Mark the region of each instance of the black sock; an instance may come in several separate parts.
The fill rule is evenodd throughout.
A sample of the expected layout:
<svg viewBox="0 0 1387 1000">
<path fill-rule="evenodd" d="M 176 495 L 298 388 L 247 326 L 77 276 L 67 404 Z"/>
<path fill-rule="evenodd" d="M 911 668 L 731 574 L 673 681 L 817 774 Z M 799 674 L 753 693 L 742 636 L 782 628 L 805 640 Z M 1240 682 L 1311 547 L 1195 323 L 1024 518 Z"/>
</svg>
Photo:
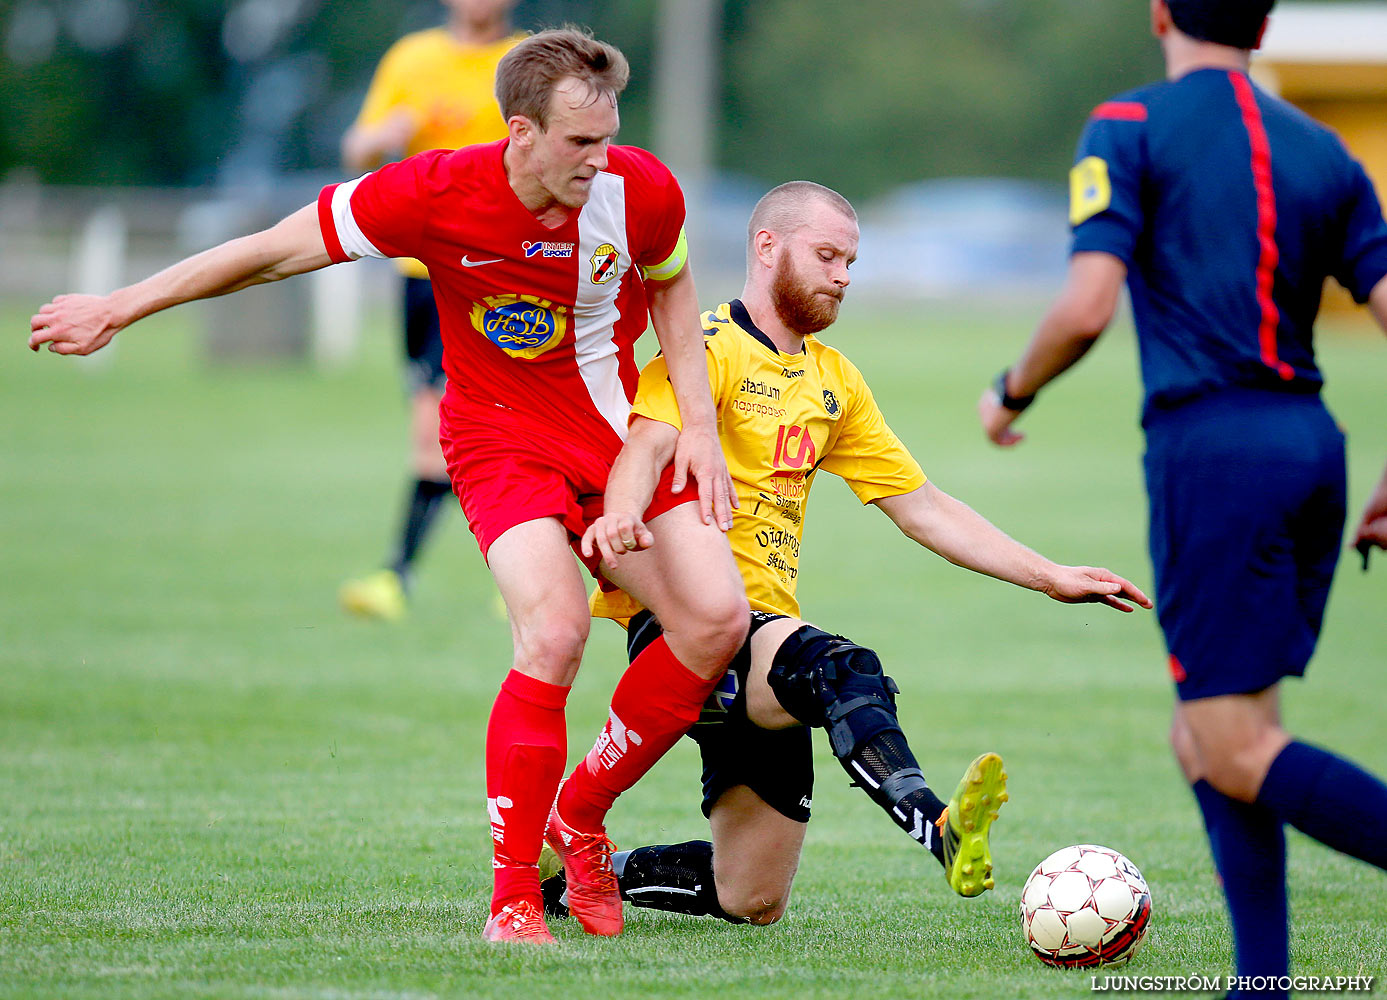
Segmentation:
<svg viewBox="0 0 1387 1000">
<path fill-rule="evenodd" d="M 706 841 L 692 841 L 680 844 L 649 846 L 612 854 L 612 865 L 622 899 L 637 906 L 698 916 L 713 916 L 732 923 L 745 923 L 745 919 L 729 916 L 721 907 L 717 899 L 712 860 L 712 844 Z M 561 872 L 541 884 L 547 911 L 552 914 L 566 911 L 564 876 Z"/>
<path fill-rule="evenodd" d="M 943 863 L 943 847 L 935 822 L 944 811 L 945 805 L 930 789 L 902 732 L 898 730 L 887 730 L 870 737 L 845 757 L 840 759 L 840 763 L 857 784 L 890 815 L 893 821 Z"/>
<path fill-rule="evenodd" d="M 401 531 L 401 539 L 397 555 L 388 565 L 406 581 L 414 559 L 445 498 L 452 495 L 452 488 L 448 482 L 417 478 L 407 504 Z"/>
</svg>

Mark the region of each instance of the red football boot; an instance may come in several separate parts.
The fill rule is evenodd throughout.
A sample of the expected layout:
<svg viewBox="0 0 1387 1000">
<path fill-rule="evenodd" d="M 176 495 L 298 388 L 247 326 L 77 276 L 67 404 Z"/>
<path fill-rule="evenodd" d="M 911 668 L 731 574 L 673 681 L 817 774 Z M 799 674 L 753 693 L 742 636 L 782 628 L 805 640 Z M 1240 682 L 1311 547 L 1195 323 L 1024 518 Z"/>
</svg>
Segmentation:
<svg viewBox="0 0 1387 1000">
<path fill-rule="evenodd" d="M 559 816 L 556 802 L 550 812 L 545 832 L 545 840 L 562 861 L 566 877 L 569 910 L 586 932 L 593 935 L 610 936 L 620 934 L 623 928 L 622 903 L 611 864 L 611 856 L 614 846 L 604 832 L 586 833 L 570 828 Z"/>
<path fill-rule="evenodd" d="M 507 905 L 488 920 L 482 934 L 484 940 L 495 943 L 551 944 L 556 941 L 548 929 L 540 908 L 530 901 L 522 899 Z"/>
</svg>

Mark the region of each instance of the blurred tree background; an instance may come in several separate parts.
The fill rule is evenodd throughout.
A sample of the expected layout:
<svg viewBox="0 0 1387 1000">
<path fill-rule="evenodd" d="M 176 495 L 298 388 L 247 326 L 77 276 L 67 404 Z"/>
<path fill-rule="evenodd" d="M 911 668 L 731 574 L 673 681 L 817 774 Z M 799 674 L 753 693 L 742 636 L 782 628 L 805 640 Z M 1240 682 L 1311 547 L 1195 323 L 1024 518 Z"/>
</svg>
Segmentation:
<svg viewBox="0 0 1387 1000">
<path fill-rule="evenodd" d="M 1159 75 L 1159 53 L 1147 33 L 1147 0 L 814 0 L 724 0 L 715 163 L 766 185 L 793 176 L 811 176 L 859 198 L 920 178 L 979 175 L 1062 179 L 1085 114 L 1098 100 Z M 288 171 L 336 172 L 338 139 L 355 113 L 373 67 L 388 44 L 404 32 L 441 22 L 441 7 L 432 0 L 2 0 L 0 9 L 0 179 L 19 169 L 46 183 L 180 185 L 268 179 Z M 649 143 L 655 4 L 648 0 L 520 0 L 515 17 L 522 28 L 576 21 L 621 46 L 633 63 L 633 80 L 623 105 L 623 142 Z"/>
</svg>

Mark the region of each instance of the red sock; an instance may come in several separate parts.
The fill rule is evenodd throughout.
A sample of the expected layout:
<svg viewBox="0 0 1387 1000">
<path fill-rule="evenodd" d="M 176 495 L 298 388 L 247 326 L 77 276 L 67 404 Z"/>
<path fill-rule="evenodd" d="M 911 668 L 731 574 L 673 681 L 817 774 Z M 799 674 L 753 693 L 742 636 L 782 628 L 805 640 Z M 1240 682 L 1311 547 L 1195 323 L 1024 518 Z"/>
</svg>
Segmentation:
<svg viewBox="0 0 1387 1000">
<path fill-rule="evenodd" d="M 616 686 L 607 723 L 594 746 L 564 784 L 559 801 L 559 812 L 563 820 L 579 831 L 592 832 L 602 830 L 606 814 L 619 794 L 634 785 L 695 722 L 717 679 L 706 680 L 693 673 L 672 654 L 663 635 L 654 641 L 635 659 Z"/>
<path fill-rule="evenodd" d="M 487 806 L 491 824 L 494 884 L 491 913 L 496 915 L 506 904 L 522 897 L 539 905 L 540 894 L 537 864 L 543 841 L 543 832 L 565 764 L 567 743 L 564 709 L 569 690 L 511 670 L 498 693 L 488 724 L 486 755 Z"/>
</svg>

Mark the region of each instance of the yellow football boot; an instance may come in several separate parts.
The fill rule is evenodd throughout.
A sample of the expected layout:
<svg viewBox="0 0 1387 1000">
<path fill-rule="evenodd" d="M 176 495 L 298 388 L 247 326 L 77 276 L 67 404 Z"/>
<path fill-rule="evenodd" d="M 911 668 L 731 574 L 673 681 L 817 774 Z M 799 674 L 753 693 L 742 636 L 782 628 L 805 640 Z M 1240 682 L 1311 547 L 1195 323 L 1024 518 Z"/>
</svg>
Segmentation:
<svg viewBox="0 0 1387 1000">
<path fill-rule="evenodd" d="M 993 866 L 988 837 L 990 825 L 997 818 L 999 809 L 1009 798 L 1006 788 L 1006 775 L 1001 757 L 994 753 L 984 753 L 971 763 L 950 799 L 945 811 L 936 822 L 943 846 L 945 876 L 951 888 L 961 896 L 972 897 L 994 887 Z"/>
<path fill-rule="evenodd" d="M 398 573 L 391 569 L 383 569 L 370 575 L 344 583 L 339 592 L 339 601 L 344 610 L 356 616 L 391 622 L 397 622 L 405 616 L 407 607 L 403 583 Z"/>
</svg>

